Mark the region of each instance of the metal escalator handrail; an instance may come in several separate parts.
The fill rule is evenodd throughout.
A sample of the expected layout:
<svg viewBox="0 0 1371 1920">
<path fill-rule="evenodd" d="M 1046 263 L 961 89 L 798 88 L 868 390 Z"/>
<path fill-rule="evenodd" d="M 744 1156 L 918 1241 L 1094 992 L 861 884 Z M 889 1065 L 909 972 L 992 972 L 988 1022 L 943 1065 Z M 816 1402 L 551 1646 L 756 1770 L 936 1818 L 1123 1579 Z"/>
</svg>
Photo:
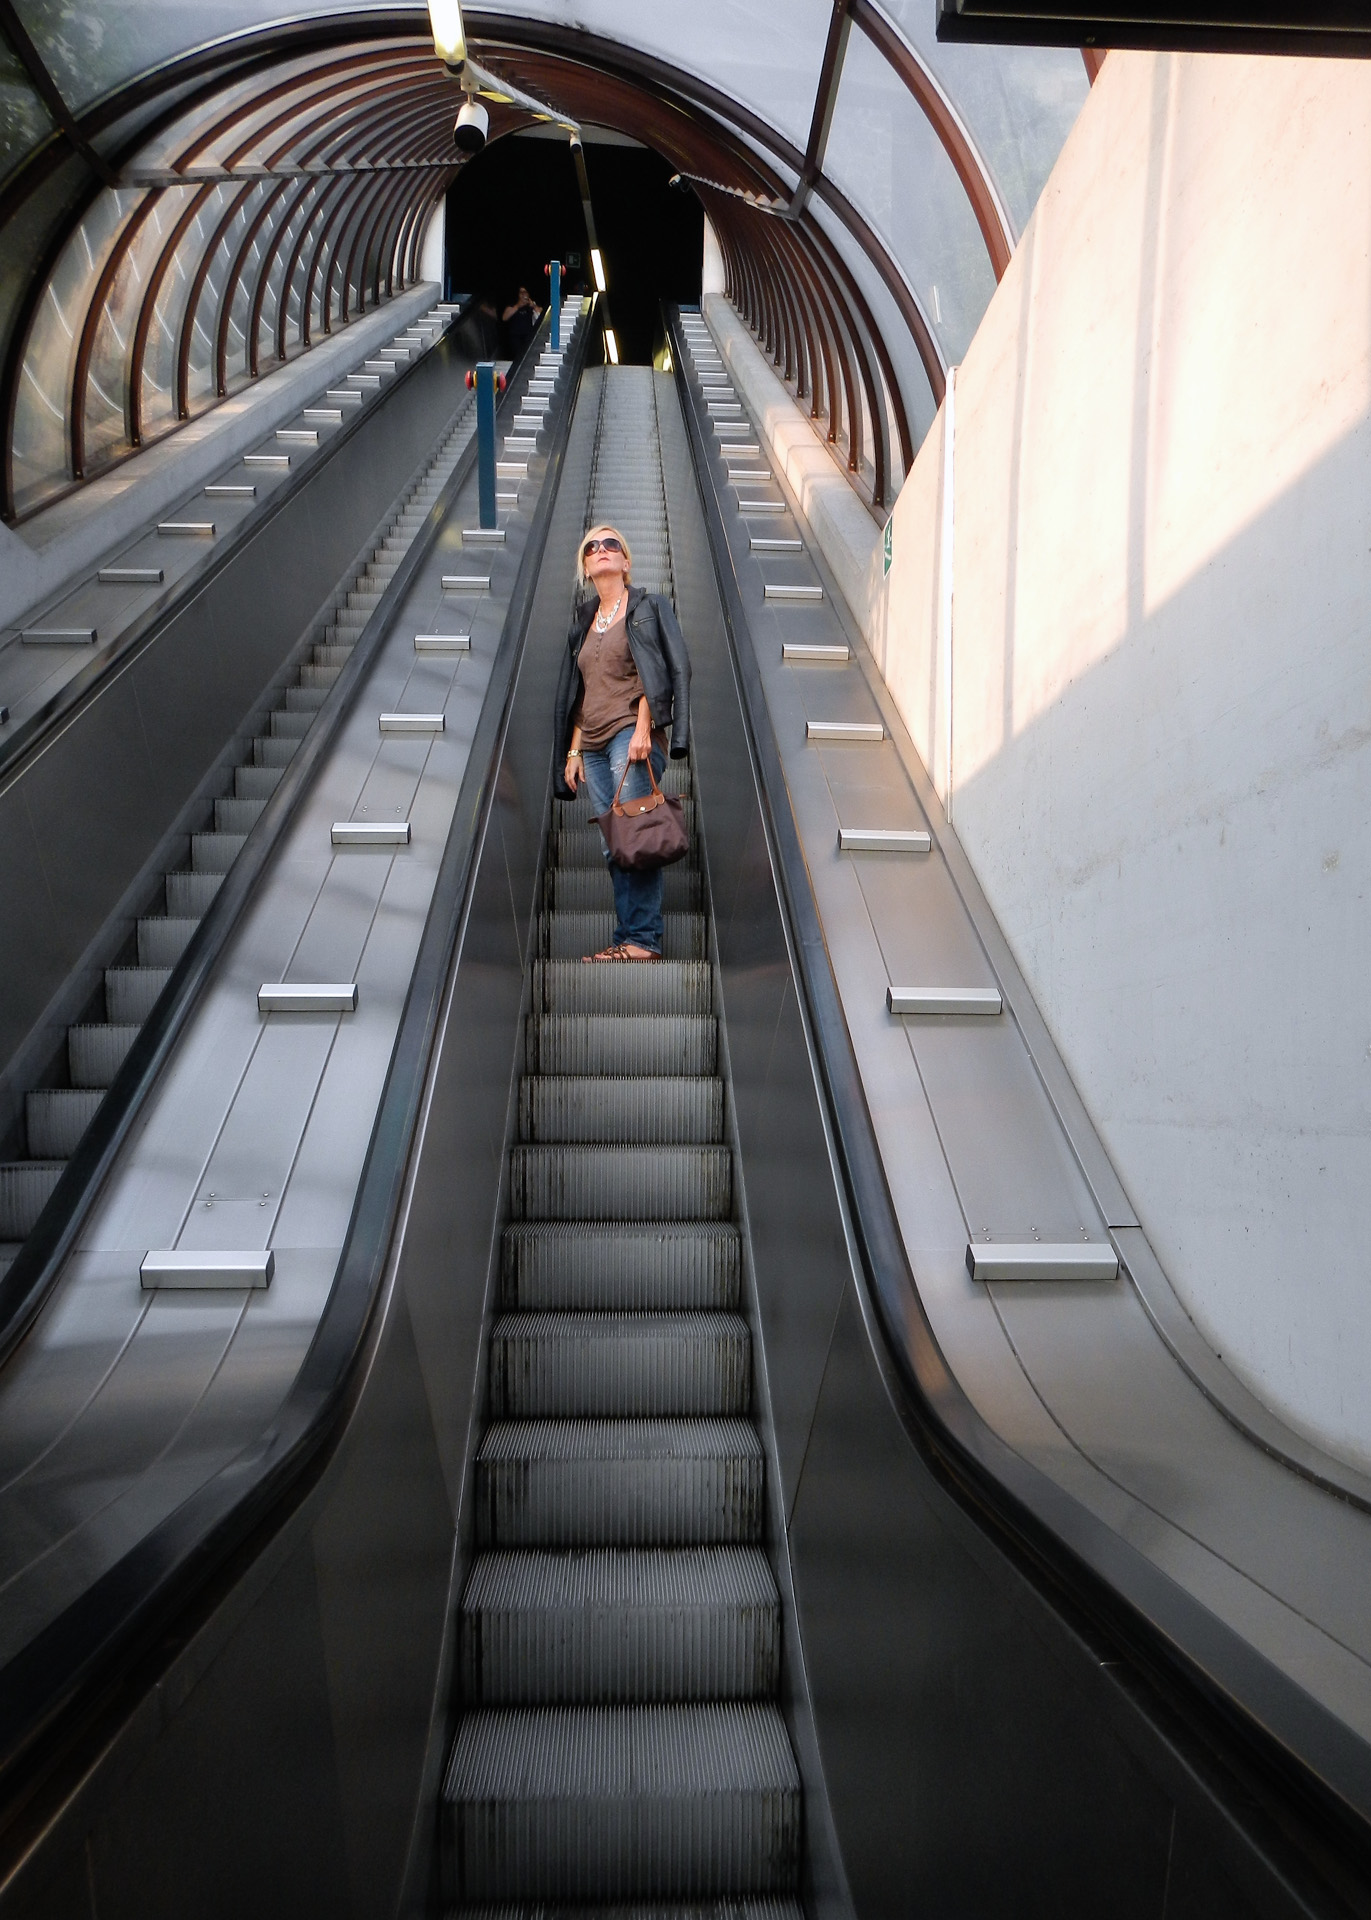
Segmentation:
<svg viewBox="0 0 1371 1920">
<path fill-rule="evenodd" d="M 65 682 L 0 745 L 0 783 L 22 772 L 23 763 L 41 750 L 55 727 L 70 720 L 76 711 L 97 694 L 114 671 L 127 667 L 134 657 L 159 638 L 164 627 L 227 566 L 240 557 L 243 548 L 335 459 L 378 410 L 375 406 L 354 409 L 310 459 L 288 475 L 244 515 L 201 561 L 178 579 L 76 674 Z M 381 406 L 427 363 L 428 354 L 400 368 L 379 397 Z M 469 307 L 470 299 L 444 330 L 443 340 L 451 343 Z"/>
<path fill-rule="evenodd" d="M 342 1432 L 381 1301 L 397 1214 L 444 994 L 467 913 L 477 854 L 493 797 L 495 773 L 557 489 L 589 326 L 576 327 L 547 455 L 548 462 L 466 764 L 333 1285 L 299 1374 L 270 1426 L 87 1589 L 0 1671 L 0 1808 L 24 1789 L 50 1751 L 60 1751 L 115 1685 L 157 1646 L 168 1626 L 251 1538 L 280 1523 Z M 446 487 L 423 530 L 435 534 L 452 490 Z M 540 328 L 519 364 L 520 369 L 543 337 Z M 208 957 L 196 971 L 197 992 L 208 970 Z"/>
<path fill-rule="evenodd" d="M 946 1361 L 924 1307 L 904 1243 L 813 890 L 720 508 L 711 457 L 689 385 L 689 351 L 674 308 L 667 315 L 674 371 L 706 523 L 761 806 L 794 958 L 799 993 L 864 1285 L 857 1289 L 872 1345 L 907 1433 L 944 1487 L 1065 1615 L 1109 1639 L 1176 1708 L 1202 1703 L 1210 1736 L 1217 1728 L 1255 1779 L 1276 1778 L 1337 1842 L 1364 1851 L 1371 1840 L 1371 1748 L 1118 1533 L 1004 1442 L 979 1414 Z"/>
</svg>

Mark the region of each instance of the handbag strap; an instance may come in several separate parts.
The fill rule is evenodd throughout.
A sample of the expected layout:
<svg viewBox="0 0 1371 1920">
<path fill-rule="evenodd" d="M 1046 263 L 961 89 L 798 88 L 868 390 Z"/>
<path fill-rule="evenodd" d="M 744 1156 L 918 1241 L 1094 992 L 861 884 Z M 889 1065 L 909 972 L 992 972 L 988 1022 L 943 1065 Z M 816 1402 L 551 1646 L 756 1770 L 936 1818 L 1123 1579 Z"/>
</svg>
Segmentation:
<svg viewBox="0 0 1371 1920">
<path fill-rule="evenodd" d="M 631 767 L 636 764 L 645 764 L 627 760 L 611 806 L 618 806 L 622 788 Z M 646 763 L 653 791 L 660 797 L 661 793 L 651 758 L 650 751 Z"/>
</svg>

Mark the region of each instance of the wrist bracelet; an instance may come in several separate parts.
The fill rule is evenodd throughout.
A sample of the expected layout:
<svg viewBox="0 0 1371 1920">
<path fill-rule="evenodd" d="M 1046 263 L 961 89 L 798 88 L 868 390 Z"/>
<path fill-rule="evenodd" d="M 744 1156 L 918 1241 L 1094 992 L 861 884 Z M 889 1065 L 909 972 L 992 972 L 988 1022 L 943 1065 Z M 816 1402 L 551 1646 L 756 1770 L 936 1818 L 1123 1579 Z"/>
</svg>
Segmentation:
<svg viewBox="0 0 1371 1920">
<path fill-rule="evenodd" d="M 580 758 L 584 756 L 581 749 L 568 749 L 567 758 Z"/>
</svg>

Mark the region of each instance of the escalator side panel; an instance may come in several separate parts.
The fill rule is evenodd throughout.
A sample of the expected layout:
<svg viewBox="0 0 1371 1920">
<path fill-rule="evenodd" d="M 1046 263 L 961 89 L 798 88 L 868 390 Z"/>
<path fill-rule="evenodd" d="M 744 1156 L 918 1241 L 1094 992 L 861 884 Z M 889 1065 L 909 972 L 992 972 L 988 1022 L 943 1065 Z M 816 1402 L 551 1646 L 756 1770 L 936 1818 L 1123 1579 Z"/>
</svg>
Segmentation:
<svg viewBox="0 0 1371 1920">
<path fill-rule="evenodd" d="M 298 493 L 293 494 L 139 649 L 102 679 L 60 729 L 0 788 L 0 893 L 13 926 L 26 928 L 26 939 L 0 942 L 0 1070 L 13 1059 L 120 907 L 136 912 L 135 894 L 152 871 L 175 865 L 175 835 L 186 832 L 183 817 L 234 742 L 252 708 L 299 642 L 462 398 L 462 362 L 447 341 L 428 354 Z"/>
<path fill-rule="evenodd" d="M 810 1809 L 819 1805 L 816 1765 L 858 1914 L 967 1914 L 1289 1915 L 1330 1910 L 1291 1892 L 1292 1860 L 1274 1835 L 1234 1817 L 1231 1782 L 1204 1770 L 1138 1674 L 1083 1636 L 1066 1594 L 1048 1598 L 1023 1565 L 990 1543 L 908 1424 L 869 1296 L 852 1265 L 806 1021 L 801 1011 L 768 829 L 714 582 L 699 571 L 711 551 L 683 423 L 663 409 L 663 449 L 677 596 L 692 657 L 692 736 L 702 817 L 709 840 L 721 986 L 760 1338 L 786 1505 L 783 1549 L 790 1561 L 802 1675 L 791 1675 L 790 1694 L 808 1695 L 818 1750 L 806 1754 L 803 1713 L 792 1716 Z"/>
<path fill-rule="evenodd" d="M 370 1915 L 394 1911 L 402 1884 L 411 1910 L 427 1899 L 441 1759 L 451 1736 L 449 1673 L 455 1656 L 455 1606 L 470 1538 L 467 1451 L 485 1411 L 477 1385 L 504 1201 L 501 1179 L 517 1085 L 526 974 L 546 811 L 551 703 L 589 472 L 595 406 L 578 408 L 566 454 L 503 751 L 492 770 L 493 795 L 411 1162 L 413 1173 L 371 1351 L 346 1436 L 293 1516 L 212 1595 L 168 1666 L 155 1655 L 156 1686 L 131 1718 L 113 1718 L 109 1743 L 61 1807 L 35 1810 L 37 1846 L 0 1893 L 0 1915 L 42 1912 L 71 1855 L 87 1854 L 81 1892 L 99 1911 L 239 1920 L 244 1913 Z"/>
</svg>

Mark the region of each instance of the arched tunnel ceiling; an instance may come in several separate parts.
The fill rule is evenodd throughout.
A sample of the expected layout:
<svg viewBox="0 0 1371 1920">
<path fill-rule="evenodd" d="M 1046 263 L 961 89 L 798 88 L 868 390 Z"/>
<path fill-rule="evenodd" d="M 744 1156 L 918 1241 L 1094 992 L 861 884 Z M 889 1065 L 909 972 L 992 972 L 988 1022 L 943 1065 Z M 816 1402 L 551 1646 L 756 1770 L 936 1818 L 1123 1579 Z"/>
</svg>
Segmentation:
<svg viewBox="0 0 1371 1920">
<path fill-rule="evenodd" d="M 5 428 L 5 516 L 22 516 L 287 359 L 416 278 L 424 226 L 458 171 L 451 133 L 457 90 L 434 57 L 426 9 L 304 2 L 284 17 L 268 0 L 224 0 L 207 41 L 203 6 L 141 0 L 78 13 L 64 0 L 18 0 L 20 46 L 0 66 L 0 388 Z M 890 499 L 940 398 L 946 368 L 961 357 L 1089 87 L 1085 62 L 1069 50 L 941 47 L 925 0 L 698 0 L 690 9 L 615 0 L 465 8 L 470 51 L 500 78 L 571 117 L 618 128 L 662 152 L 696 187 L 719 236 L 732 296 L 880 505 Z M 491 138 L 532 123 L 523 109 L 494 106 Z"/>
</svg>

